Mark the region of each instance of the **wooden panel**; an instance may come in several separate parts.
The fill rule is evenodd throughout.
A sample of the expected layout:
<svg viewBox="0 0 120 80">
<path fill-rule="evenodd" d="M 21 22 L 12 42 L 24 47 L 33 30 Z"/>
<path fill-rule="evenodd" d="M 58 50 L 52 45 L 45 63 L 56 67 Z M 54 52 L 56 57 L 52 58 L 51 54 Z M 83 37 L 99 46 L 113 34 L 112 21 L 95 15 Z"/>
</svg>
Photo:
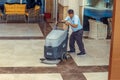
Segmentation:
<svg viewBox="0 0 120 80">
<path fill-rule="evenodd" d="M 64 6 L 64 11 L 63 15 L 64 13 L 63 18 L 66 18 L 68 15 L 67 10 L 68 12 L 68 6 Z"/>
<path fill-rule="evenodd" d="M 120 0 L 114 0 L 114 7 L 113 22 L 113 34 L 112 39 L 111 50 L 110 67 L 109 76 L 109 80 L 120 80 L 120 9 L 119 4 L 120 6 Z"/>
<path fill-rule="evenodd" d="M 46 0 L 46 13 L 53 13 L 53 0 Z"/>
<path fill-rule="evenodd" d="M 60 3 L 58 6 L 59 11 L 58 9 L 59 13 L 58 11 L 59 15 L 59 20 L 62 20 L 66 18 L 67 16 L 67 14 L 68 6 L 62 6 Z"/>
</svg>

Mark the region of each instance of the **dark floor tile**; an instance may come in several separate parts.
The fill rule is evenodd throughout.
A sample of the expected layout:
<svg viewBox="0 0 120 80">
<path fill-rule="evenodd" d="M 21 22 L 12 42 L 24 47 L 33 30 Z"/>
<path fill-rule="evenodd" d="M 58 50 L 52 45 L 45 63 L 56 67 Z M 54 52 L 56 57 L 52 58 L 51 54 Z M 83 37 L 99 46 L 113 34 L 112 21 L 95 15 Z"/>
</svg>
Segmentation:
<svg viewBox="0 0 120 80">
<path fill-rule="evenodd" d="M 82 67 L 78 67 L 79 69 L 78 68 L 79 72 L 107 72 L 108 70 L 108 66 L 84 66 Z"/>
<path fill-rule="evenodd" d="M 61 74 L 63 78 L 63 80 L 87 80 L 82 73 L 64 73 L 66 74 Z"/>
</svg>

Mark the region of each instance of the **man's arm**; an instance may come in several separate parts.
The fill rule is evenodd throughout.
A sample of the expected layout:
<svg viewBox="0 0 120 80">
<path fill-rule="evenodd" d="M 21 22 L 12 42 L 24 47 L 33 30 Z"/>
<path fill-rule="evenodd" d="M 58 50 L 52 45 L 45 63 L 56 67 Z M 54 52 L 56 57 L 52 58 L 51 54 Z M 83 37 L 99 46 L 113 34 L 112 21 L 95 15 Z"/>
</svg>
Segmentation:
<svg viewBox="0 0 120 80">
<path fill-rule="evenodd" d="M 69 20 L 69 16 L 68 16 L 63 20 L 62 20 L 58 22 L 65 23 Z"/>
<path fill-rule="evenodd" d="M 70 24 L 70 26 L 75 28 L 79 25 L 75 24 L 72 24 L 68 21 L 69 19 L 68 15 L 65 19 L 66 20 L 61 20 L 60 22 L 64 23 L 69 26 Z"/>
<path fill-rule="evenodd" d="M 78 26 L 78 24 L 72 24 L 68 22 L 66 22 L 66 24 L 72 26 L 70 27 L 77 28 Z"/>
<path fill-rule="evenodd" d="M 68 15 L 65 19 L 60 21 L 60 22 L 65 23 L 69 20 L 69 16 Z"/>
<path fill-rule="evenodd" d="M 66 23 L 68 21 L 66 20 L 62 20 L 58 22 L 62 23 Z"/>
<path fill-rule="evenodd" d="M 79 18 L 80 17 L 76 16 L 74 18 L 74 23 L 70 23 L 68 22 L 69 25 L 74 28 L 77 28 L 79 23 Z"/>
</svg>

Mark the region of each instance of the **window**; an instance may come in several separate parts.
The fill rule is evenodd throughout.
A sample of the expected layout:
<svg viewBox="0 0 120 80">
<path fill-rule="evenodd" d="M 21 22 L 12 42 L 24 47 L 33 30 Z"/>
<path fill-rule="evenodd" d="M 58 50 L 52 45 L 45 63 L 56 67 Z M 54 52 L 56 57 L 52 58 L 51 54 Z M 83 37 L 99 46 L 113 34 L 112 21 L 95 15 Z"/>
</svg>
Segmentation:
<svg viewBox="0 0 120 80">
<path fill-rule="evenodd" d="M 0 3 L 5 3 L 7 1 L 5 0 L 0 0 Z"/>
<path fill-rule="evenodd" d="M 22 0 L 22 3 L 27 3 L 26 0 Z"/>
<path fill-rule="evenodd" d="M 26 3 L 26 0 L 4 0 L 0 0 L 0 3 L 7 3 L 5 2 L 10 3 L 20 3 L 22 1 L 22 3 Z"/>
<path fill-rule="evenodd" d="M 20 3 L 20 0 L 6 0 L 7 3 Z"/>
</svg>

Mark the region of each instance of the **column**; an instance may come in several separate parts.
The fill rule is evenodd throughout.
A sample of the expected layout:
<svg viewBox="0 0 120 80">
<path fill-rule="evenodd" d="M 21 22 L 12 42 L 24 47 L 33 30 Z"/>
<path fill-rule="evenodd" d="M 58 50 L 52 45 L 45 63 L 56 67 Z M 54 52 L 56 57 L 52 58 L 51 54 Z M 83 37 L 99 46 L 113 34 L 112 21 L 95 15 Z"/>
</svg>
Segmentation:
<svg viewBox="0 0 120 80">
<path fill-rule="evenodd" d="M 22 4 L 22 0 L 20 0 L 20 4 Z"/>
<path fill-rule="evenodd" d="M 56 5 L 55 0 L 53 0 L 53 16 L 52 14 L 54 20 L 56 17 Z"/>
<path fill-rule="evenodd" d="M 109 79 L 107 80 L 120 80 L 120 0 L 114 0 L 114 5 L 113 20 L 113 34 L 112 38 L 111 51 L 110 61 L 110 65 L 109 70 L 110 68 L 109 73 Z"/>
<path fill-rule="evenodd" d="M 53 19 L 56 19 L 57 22 L 58 12 L 58 0 L 53 0 Z"/>
<path fill-rule="evenodd" d="M 80 3 L 79 8 L 79 14 L 81 22 L 82 26 L 83 25 L 83 21 L 84 13 L 84 1 L 86 0 L 79 0 L 79 5 Z"/>
</svg>

